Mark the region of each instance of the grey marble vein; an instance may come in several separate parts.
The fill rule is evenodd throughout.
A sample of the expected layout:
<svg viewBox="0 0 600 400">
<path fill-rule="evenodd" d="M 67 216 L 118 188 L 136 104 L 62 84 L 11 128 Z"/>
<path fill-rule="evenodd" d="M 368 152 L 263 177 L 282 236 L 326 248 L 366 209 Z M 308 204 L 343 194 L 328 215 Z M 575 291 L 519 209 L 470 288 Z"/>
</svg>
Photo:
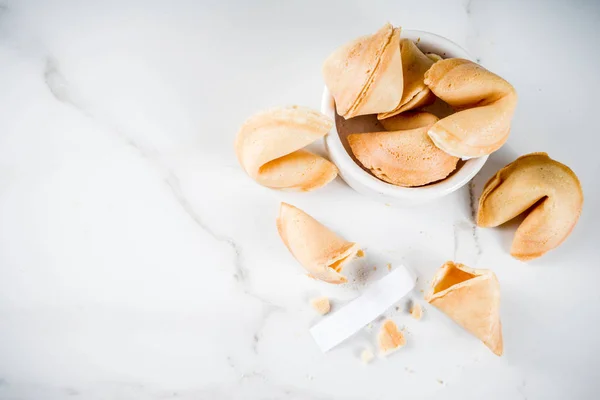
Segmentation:
<svg viewBox="0 0 600 400">
<path fill-rule="evenodd" d="M 0 389 L 0 398 L 5 399 L 42 399 L 78 398 L 94 400 L 120 398 L 135 399 L 150 399 L 157 400 L 174 399 L 189 400 L 220 399 L 224 400 L 246 398 L 304 400 L 320 400 L 331 399 L 332 397 L 303 387 L 299 387 L 272 381 L 264 373 L 256 371 L 242 376 L 234 381 L 210 384 L 197 388 L 182 390 L 170 390 L 156 387 L 150 384 L 141 384 L 130 382 L 98 382 L 81 386 L 71 386 L 67 388 L 62 388 L 48 385 L 28 384 L 8 385 L 4 390 Z M 356 400 L 358 397 L 343 397 L 342 400 Z"/>
<path fill-rule="evenodd" d="M 466 0 L 463 4 L 463 8 L 466 14 L 468 28 L 467 32 L 466 42 L 468 46 L 468 50 L 474 57 L 476 62 L 480 64 L 482 60 L 481 56 L 477 50 L 476 46 L 477 40 L 480 36 L 479 31 L 476 26 L 474 22 L 473 9 L 473 4 L 475 0 Z"/>
<path fill-rule="evenodd" d="M 243 263 L 242 247 L 234 240 L 231 237 L 218 233 L 206 224 L 187 199 L 182 190 L 179 179 L 170 169 L 164 180 L 179 204 L 188 215 L 198 226 L 212 237 L 215 241 L 226 243 L 232 250 L 234 254 L 234 259 L 233 263 L 235 268 L 234 277 L 238 282 L 244 282 L 247 276 L 247 271 Z"/>
<path fill-rule="evenodd" d="M 255 354 L 258 354 L 258 347 L 262 338 L 264 328 L 271 316 L 275 313 L 284 311 L 284 309 L 278 306 L 271 304 L 263 304 L 263 308 L 259 319 L 258 326 L 253 334 L 252 341 L 252 349 Z"/>
<path fill-rule="evenodd" d="M 469 15 L 471 14 L 471 10 L 472 2 L 474 0 L 466 0 L 463 5 L 465 11 L 467 15 Z"/>
<path fill-rule="evenodd" d="M 470 182 L 466 191 L 467 195 L 465 200 L 468 204 L 467 209 L 468 217 L 454 222 L 453 227 L 453 259 L 462 262 L 476 264 L 481 255 L 482 251 L 478 235 L 476 223 L 476 200 L 474 192 L 474 184 Z"/>
<path fill-rule="evenodd" d="M 476 221 L 477 208 L 477 204 L 474 187 L 474 182 L 470 181 L 468 185 L 469 197 L 469 205 L 471 213 L 471 233 L 474 245 L 478 256 L 480 256 L 482 251 L 478 235 Z"/>
<path fill-rule="evenodd" d="M 55 59 L 51 57 L 47 57 L 44 70 L 44 81 L 53 96 L 59 101 L 70 106 L 91 120 L 117 134 L 123 141 L 136 150 L 141 157 L 145 159 L 160 172 L 167 187 L 170 191 L 174 199 L 195 224 L 217 242 L 224 243 L 230 248 L 233 254 L 234 278 L 241 286 L 244 293 L 260 302 L 267 307 L 274 307 L 271 303 L 252 291 L 248 279 L 248 270 L 245 268 L 242 247 L 231 237 L 218 232 L 208 225 L 186 197 L 177 174 L 162 160 L 158 151 L 147 143 L 139 143 L 117 126 L 98 117 L 86 104 L 83 98 L 76 93 L 61 72 Z"/>
</svg>

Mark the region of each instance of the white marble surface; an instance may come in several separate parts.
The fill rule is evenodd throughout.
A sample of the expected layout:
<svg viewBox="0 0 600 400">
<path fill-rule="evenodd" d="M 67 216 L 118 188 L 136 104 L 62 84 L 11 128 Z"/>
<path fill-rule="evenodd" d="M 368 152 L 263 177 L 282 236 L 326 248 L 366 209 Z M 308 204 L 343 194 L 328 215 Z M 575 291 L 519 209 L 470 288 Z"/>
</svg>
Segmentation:
<svg viewBox="0 0 600 400">
<path fill-rule="evenodd" d="M 592 1 L 458 1 L 246 2 L 5 0 L 0 8 L 0 358 L 0 399 L 408 399 L 597 399 L 600 363 L 600 250 L 598 233 L 600 165 L 596 95 L 600 90 L 597 24 L 600 19 L 600 3 Z M 318 108 L 322 87 L 320 63 L 337 45 L 357 35 L 374 31 L 387 20 L 407 28 L 434 31 L 463 45 L 487 67 L 513 82 L 521 97 L 509 142 L 489 160 L 472 185 L 438 202 L 413 209 L 396 209 L 364 199 L 339 180 L 312 194 L 281 193 L 258 186 L 240 170 L 231 147 L 239 125 L 254 112 L 274 105 L 299 104 Z M 437 311 L 428 306 L 421 322 L 393 309 L 387 314 L 408 331 L 408 346 L 394 355 L 363 366 L 357 354 L 375 341 L 377 323 L 328 354 L 320 354 L 307 331 L 318 318 L 307 302 L 313 295 L 328 294 L 337 308 L 364 290 L 365 279 L 341 289 L 310 281 L 281 243 L 273 223 L 280 200 L 296 204 L 366 249 L 367 257 L 348 268 L 369 271 L 367 281 L 386 274 L 386 262 L 405 263 L 420 273 L 420 289 L 447 258 L 494 270 L 501 281 L 505 355 L 499 359 Z M 581 221 L 563 246 L 537 261 L 525 265 L 508 256 L 514 226 L 492 230 L 474 229 L 470 204 L 496 169 L 520 155 L 541 150 L 572 167 L 582 180 L 586 200 Z M 423 301 L 417 289 L 410 298 Z"/>
</svg>

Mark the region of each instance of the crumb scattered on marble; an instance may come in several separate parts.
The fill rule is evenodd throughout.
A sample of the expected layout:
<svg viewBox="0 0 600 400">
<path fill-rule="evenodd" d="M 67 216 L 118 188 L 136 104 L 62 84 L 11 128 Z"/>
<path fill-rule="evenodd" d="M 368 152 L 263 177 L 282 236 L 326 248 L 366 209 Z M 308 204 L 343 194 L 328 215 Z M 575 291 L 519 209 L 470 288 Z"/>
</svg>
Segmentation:
<svg viewBox="0 0 600 400">
<path fill-rule="evenodd" d="M 311 304 L 314 310 L 315 309 L 319 314 L 323 315 L 327 314 L 330 310 L 331 308 L 329 300 L 326 296 L 320 296 L 322 297 L 315 298 L 311 300 Z"/>
<path fill-rule="evenodd" d="M 419 290 L 421 291 L 419 292 L 424 293 L 424 290 L 422 289 Z"/>
<path fill-rule="evenodd" d="M 437 379 L 437 382 L 442 385 L 444 385 L 444 381 L 440 379 Z"/>
<path fill-rule="evenodd" d="M 386 206 L 390 207 L 392 205 L 389 203 L 385 203 L 385 207 Z"/>
<path fill-rule="evenodd" d="M 313 380 L 315 378 L 311 375 L 307 375 L 307 379 L 309 380 Z"/>
<path fill-rule="evenodd" d="M 423 310 L 421 305 L 419 303 L 413 302 L 412 306 L 410 310 L 410 313 L 413 318 L 417 320 L 420 320 L 422 317 Z"/>
<path fill-rule="evenodd" d="M 363 257 L 365 256 L 365 252 L 361 249 L 359 249 L 356 254 L 357 257 Z"/>
<path fill-rule="evenodd" d="M 373 323 L 370 323 L 366 326 L 367 330 L 371 330 L 373 325 L 371 324 Z"/>
<path fill-rule="evenodd" d="M 373 266 L 373 270 L 376 271 L 377 269 L 377 267 L 375 266 Z"/>
<path fill-rule="evenodd" d="M 384 321 L 381 327 L 379 334 L 379 349 L 383 355 L 388 355 L 402 347 L 407 343 L 404 336 L 398 329 L 397 325 L 393 321 L 388 319 Z"/>
<path fill-rule="evenodd" d="M 368 349 L 364 349 L 361 353 L 361 359 L 363 363 L 367 364 L 371 362 L 374 358 L 374 355 L 372 351 Z"/>
<path fill-rule="evenodd" d="M 388 263 L 387 266 L 388 271 L 391 271 L 392 268 L 391 263 Z"/>
</svg>

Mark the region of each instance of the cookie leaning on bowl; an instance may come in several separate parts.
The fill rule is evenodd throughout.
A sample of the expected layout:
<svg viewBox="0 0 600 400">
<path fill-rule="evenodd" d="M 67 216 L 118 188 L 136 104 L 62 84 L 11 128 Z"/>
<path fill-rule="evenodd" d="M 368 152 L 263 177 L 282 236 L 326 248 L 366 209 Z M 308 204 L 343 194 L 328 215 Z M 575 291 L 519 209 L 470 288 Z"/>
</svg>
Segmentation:
<svg viewBox="0 0 600 400">
<path fill-rule="evenodd" d="M 275 108 L 258 113 L 246 120 L 239 131 L 235 141 L 235 152 L 241 165 L 248 175 L 260 184 L 271 188 L 310 191 L 324 186 L 337 176 L 337 169 L 334 164 L 324 158 L 303 149 L 304 147 L 325 136 L 333 126 L 333 121 L 319 112 L 304 107 L 292 106 Z"/>
</svg>

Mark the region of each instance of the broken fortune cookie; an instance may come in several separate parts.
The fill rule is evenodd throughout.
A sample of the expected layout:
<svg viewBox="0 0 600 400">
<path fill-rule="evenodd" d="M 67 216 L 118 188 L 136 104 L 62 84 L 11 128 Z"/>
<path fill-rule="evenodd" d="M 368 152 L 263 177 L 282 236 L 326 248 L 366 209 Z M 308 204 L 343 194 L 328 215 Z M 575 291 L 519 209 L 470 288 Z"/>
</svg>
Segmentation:
<svg viewBox="0 0 600 400">
<path fill-rule="evenodd" d="M 237 157 L 241 165 L 248 175 L 261 185 L 277 189 L 289 189 L 307 191 L 316 189 L 325 185 L 337 176 L 337 169 L 334 164 L 324 158 L 302 149 L 307 145 L 325 136 L 333 126 L 331 119 L 320 113 L 304 107 L 293 106 L 276 108 L 259 113 L 246 120 L 238 133 L 235 143 L 235 149 Z"/>
<path fill-rule="evenodd" d="M 382 113 L 394 110 L 398 105 L 402 97 L 403 85 L 402 65 L 399 42 L 400 30 L 387 23 L 377 33 L 358 38 L 344 45 L 336 50 L 325 60 L 322 71 L 326 85 L 335 101 L 337 113 L 346 119 L 361 115 Z"/>
<path fill-rule="evenodd" d="M 438 121 L 429 129 L 428 134 L 436 145 L 447 153 L 458 157 L 467 158 L 484 156 L 498 150 L 506 141 L 510 131 L 511 122 L 517 102 L 517 95 L 515 89 L 510 83 L 479 65 L 466 59 L 452 58 L 436 62 L 425 74 L 424 82 L 435 95 L 459 111 Z"/>
<path fill-rule="evenodd" d="M 347 282 L 347 278 L 340 274 L 345 263 L 357 255 L 359 248 L 358 244 L 349 242 L 343 239 L 303 211 L 287 203 L 281 203 L 279 215 L 277 219 L 277 229 L 282 240 L 290 252 L 311 275 L 315 278 L 329 283 L 338 284 Z"/>
<path fill-rule="evenodd" d="M 565 165 L 552 159 L 545 153 L 533 153 L 520 157 L 497 172 L 486 184 L 480 198 L 476 225 L 483 227 L 495 227 L 510 220 L 533 207 L 517 229 L 511 247 L 511 255 L 516 258 L 525 261 L 539 257 L 560 245 L 569 235 L 578 221 L 583 205 L 583 192 L 579 180 L 573 171 Z"/>
<path fill-rule="evenodd" d="M 495 274 L 490 270 L 470 268 L 462 264 L 458 264 L 448 261 L 437 271 L 432 281 L 430 293 L 424 299 L 439 309 L 468 331 L 477 337 L 495 354 L 499 356 L 503 353 L 502 329 L 499 312 L 500 300 L 500 288 Z"/>
</svg>

